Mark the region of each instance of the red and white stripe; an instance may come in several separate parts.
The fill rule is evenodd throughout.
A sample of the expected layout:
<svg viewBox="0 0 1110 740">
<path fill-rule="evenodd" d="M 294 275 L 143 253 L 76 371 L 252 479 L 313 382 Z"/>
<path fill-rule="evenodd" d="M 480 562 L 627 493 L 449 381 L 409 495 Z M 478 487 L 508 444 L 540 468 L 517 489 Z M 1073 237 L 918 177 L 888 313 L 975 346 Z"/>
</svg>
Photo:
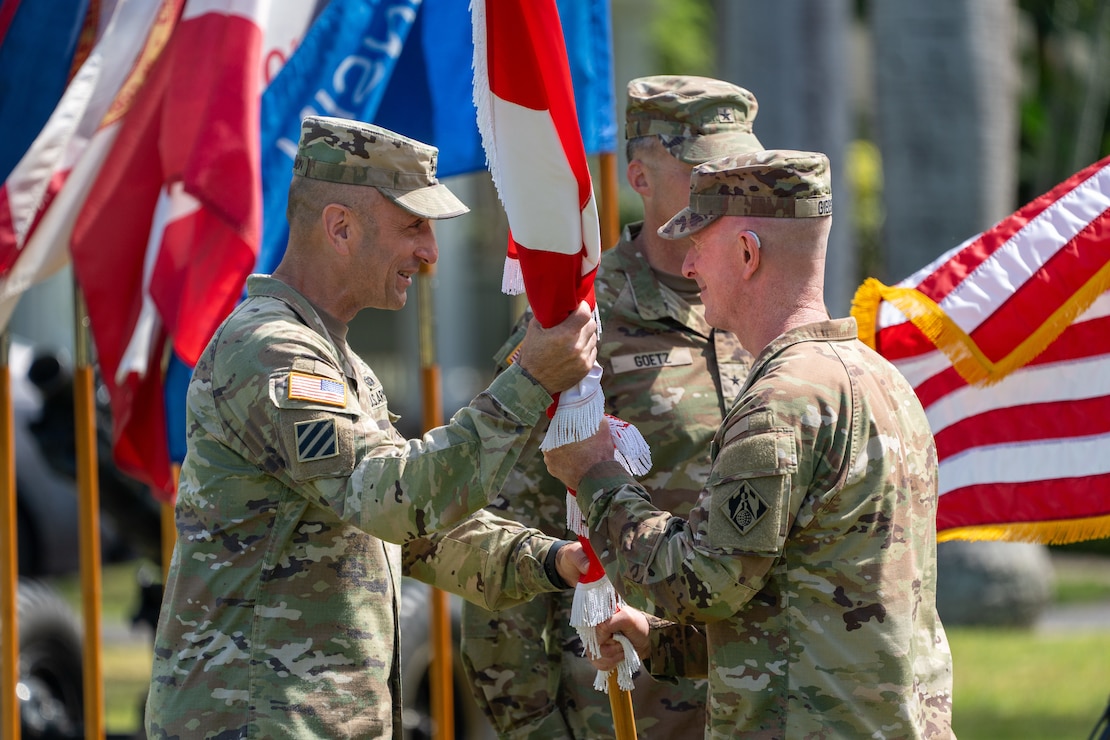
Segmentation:
<svg viewBox="0 0 1110 740">
<path fill-rule="evenodd" d="M 167 339 L 182 360 L 193 365 L 219 323 L 237 302 L 246 276 L 253 267 L 260 240 L 261 212 L 259 119 L 261 87 L 273 74 L 272 58 L 264 53 L 265 31 L 273 11 L 269 0 L 186 0 L 183 10 L 177 0 L 181 16 L 164 54 L 155 65 L 127 117 L 74 226 L 72 252 L 75 272 L 86 300 L 99 362 L 112 399 L 116 459 L 122 468 L 168 494 L 172 492 L 162 398 L 161 361 Z M 283 54 L 294 35 L 284 31 L 281 43 Z M 310 16 L 300 10 L 294 14 L 306 27 Z"/>
<path fill-rule="evenodd" d="M 508 218 L 513 245 L 533 312 L 543 326 L 557 325 L 585 299 L 593 306 L 593 279 L 600 257 L 600 228 L 585 151 L 578 126 L 571 77 L 557 8 L 554 1 L 478 0 L 472 3 L 475 54 L 474 75 L 475 102 L 487 161 Z"/>
<path fill-rule="evenodd" d="M 48 278 L 69 263 L 68 244 L 76 216 L 114 140 L 120 117 L 125 113 L 154 60 L 158 57 L 180 10 L 182 0 L 167 0 L 157 3 L 123 0 L 115 4 L 94 47 L 72 80 L 45 126 L 0 189 L 0 327 L 6 326 L 21 295 L 32 286 Z"/>
<path fill-rule="evenodd" d="M 595 308 L 593 282 L 601 253 L 598 215 L 574 102 L 574 94 L 558 10 L 554 0 L 472 0 L 474 47 L 474 99 L 488 164 L 508 218 L 510 238 L 504 287 L 515 293 L 522 283 L 536 319 L 546 328 L 562 322 L 583 300 Z M 590 570 L 576 587 L 571 620 L 591 654 L 599 653 L 595 627 L 620 608 L 620 599 L 587 539 L 572 491 L 568 497 L 568 523 L 578 522 L 577 532 L 590 560 Z M 599 365 L 578 386 L 559 395 L 543 447 L 547 449 L 591 437 L 605 417 Z M 624 439 L 638 439 L 640 458 L 631 452 L 623 456 L 641 464 L 648 452 L 640 437 L 623 426 Z M 630 667 L 618 671 L 623 689 L 631 689 Z M 605 673 L 599 675 L 594 687 L 606 690 Z M 519 265 L 519 282 L 514 270 Z"/>
<path fill-rule="evenodd" d="M 891 289 L 870 280 L 860 289 L 853 312 L 860 320 L 861 335 L 893 362 L 914 386 L 928 416 L 938 446 L 940 500 L 937 525 L 942 539 L 979 538 L 1058 542 L 1110 535 L 1110 292 L 1110 161 L 1109 157 L 1085 169 L 982 234 L 951 251 Z"/>
</svg>

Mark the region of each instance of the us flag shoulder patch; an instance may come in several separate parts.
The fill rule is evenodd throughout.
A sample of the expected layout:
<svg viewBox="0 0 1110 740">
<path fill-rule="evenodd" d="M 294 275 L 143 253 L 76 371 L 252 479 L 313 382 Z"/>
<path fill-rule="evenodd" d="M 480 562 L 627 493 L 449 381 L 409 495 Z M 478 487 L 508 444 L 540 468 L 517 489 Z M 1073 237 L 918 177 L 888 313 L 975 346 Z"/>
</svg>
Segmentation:
<svg viewBox="0 0 1110 740">
<path fill-rule="evenodd" d="M 298 461 L 304 463 L 338 456 L 338 440 L 334 418 L 324 418 L 295 423 L 295 433 Z"/>
<path fill-rule="evenodd" d="M 339 407 L 346 407 L 346 387 L 344 383 L 322 376 L 291 371 L 288 380 L 288 398 L 301 400 L 312 401 Z"/>
</svg>

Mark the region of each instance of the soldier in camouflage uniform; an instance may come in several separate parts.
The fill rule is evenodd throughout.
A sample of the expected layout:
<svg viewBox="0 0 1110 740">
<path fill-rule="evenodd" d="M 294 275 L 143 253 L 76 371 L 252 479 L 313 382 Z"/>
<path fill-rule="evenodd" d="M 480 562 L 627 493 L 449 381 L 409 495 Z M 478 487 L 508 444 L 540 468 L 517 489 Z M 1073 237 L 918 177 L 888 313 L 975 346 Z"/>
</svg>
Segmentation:
<svg viewBox="0 0 1110 740">
<path fill-rule="evenodd" d="M 694 168 L 688 206 L 660 230 L 667 237 L 692 239 L 683 271 L 700 285 L 709 324 L 734 331 L 747 348 L 761 348 L 743 388 L 713 439 L 709 480 L 688 518 L 657 511 L 646 489 L 613 463 L 608 428 L 589 440 L 546 452 L 549 469 L 577 492 L 593 544 L 618 590 L 631 602 L 678 623 L 647 632 L 635 613 L 618 615 L 599 632 L 605 646 L 598 667 L 611 667 L 616 653 L 610 633 L 618 629 L 630 638 L 655 675 L 708 670 L 710 707 L 706 738 L 789 738 L 828 737 L 951 738 L 951 654 L 935 608 L 936 558 L 937 453 L 928 423 L 914 391 L 894 367 L 858 339 L 854 318 L 829 320 L 823 300 L 823 271 L 832 210 L 828 162 L 823 154 L 779 150 L 722 158 Z"/>
<path fill-rule="evenodd" d="M 758 106 L 752 93 L 728 82 L 692 76 L 653 76 L 632 80 L 627 87 L 626 129 L 629 183 L 643 200 L 644 221 L 627 226 L 618 245 L 603 255 L 595 286 L 603 333 L 598 352 L 607 411 L 636 425 L 651 445 L 653 470 L 647 480 L 661 509 L 686 517 L 707 479 L 710 441 L 747 374 L 752 359 L 731 332 L 712 329 L 705 320 L 696 282 L 680 275 L 687 244 L 661 239 L 656 230 L 687 201 L 692 166 L 715 156 L 763 149 L 751 128 Z M 502 738 L 603 738 L 615 736 L 608 695 L 592 688 L 596 671 L 583 656 L 583 645 L 570 621 L 572 592 L 547 594 L 518 607 L 493 613 L 466 603 L 463 607 L 463 658 L 476 698 Z M 706 681 L 681 677 L 664 684 L 640 673 L 632 697 L 640 740 L 679 738 L 705 721 Z M 566 488 L 547 473 L 541 457 L 537 455 L 516 466 L 492 510 L 556 536 L 566 536 Z M 523 334 L 523 322 L 496 358 L 502 368 Z"/>
<path fill-rule="evenodd" d="M 249 277 L 247 298 L 219 328 L 196 366 L 187 397 L 188 450 L 181 472 L 176 510 L 177 538 L 155 639 L 153 673 L 146 718 L 148 736 L 159 738 L 400 738 L 399 581 L 403 567 L 428 582 L 496 607 L 559 587 L 576 573 L 552 539 L 483 514 L 465 521 L 499 489 L 526 439 L 556 393 L 576 383 L 593 364 L 597 330 L 585 302 L 564 324 L 545 331 L 535 323 L 525 340 L 519 367 L 502 374 L 451 422 L 416 440 L 404 440 L 395 428 L 381 383 L 346 342 L 347 323 L 363 306 L 398 310 L 421 263 L 434 263 L 438 254 L 429 219 L 456 217 L 468 209 L 435 178 L 436 149 L 373 126 L 334 118 L 305 118 L 289 196 L 290 243 L 274 275 Z M 423 538 L 456 524 L 432 541 Z"/>
</svg>

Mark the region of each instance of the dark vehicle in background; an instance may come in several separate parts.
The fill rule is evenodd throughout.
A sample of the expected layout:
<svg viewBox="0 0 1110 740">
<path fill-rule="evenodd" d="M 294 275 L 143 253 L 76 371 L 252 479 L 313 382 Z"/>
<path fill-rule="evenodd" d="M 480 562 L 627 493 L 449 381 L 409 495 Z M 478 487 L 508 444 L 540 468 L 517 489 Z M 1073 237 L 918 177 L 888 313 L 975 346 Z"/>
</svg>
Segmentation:
<svg viewBox="0 0 1110 740">
<path fill-rule="evenodd" d="M 52 353 L 36 353 L 28 342 L 12 339 L 9 355 L 13 417 L 17 507 L 19 666 L 19 696 L 23 738 L 63 738 L 83 736 L 82 630 L 78 617 L 45 579 L 79 572 L 78 510 L 75 484 L 76 464 L 72 373 L 61 357 Z M 159 562 L 160 516 L 158 506 L 141 485 L 120 473 L 110 462 L 110 421 L 106 414 L 106 399 L 98 400 L 98 481 L 102 512 L 100 533 L 103 563 L 113 563 L 140 556 Z"/>
</svg>

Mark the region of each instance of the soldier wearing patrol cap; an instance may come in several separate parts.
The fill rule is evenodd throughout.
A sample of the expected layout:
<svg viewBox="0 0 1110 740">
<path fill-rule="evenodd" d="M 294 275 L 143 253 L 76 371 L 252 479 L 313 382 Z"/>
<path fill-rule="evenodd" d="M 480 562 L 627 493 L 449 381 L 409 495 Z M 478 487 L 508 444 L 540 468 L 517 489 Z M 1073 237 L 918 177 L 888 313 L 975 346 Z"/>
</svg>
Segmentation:
<svg viewBox="0 0 1110 740">
<path fill-rule="evenodd" d="M 634 424 L 650 443 L 654 467 L 648 477 L 657 507 L 682 516 L 688 514 L 705 482 L 711 439 L 746 376 L 752 358 L 732 333 L 713 329 L 706 323 L 697 284 L 680 273 L 687 243 L 663 240 L 656 229 L 687 202 L 691 167 L 711 158 L 763 149 L 752 128 L 758 107 L 754 94 L 730 82 L 703 77 L 659 75 L 633 79 L 627 86 L 626 127 L 629 184 L 642 200 L 644 218 L 625 227 L 620 243 L 603 255 L 594 286 L 604 331 L 598 348 L 608 412 Z M 555 593 L 495 614 L 467 603 L 463 607 L 463 661 L 476 697 L 502 738 L 613 738 L 614 728 L 608 695 L 592 688 L 597 670 L 585 659 L 582 643 L 570 623 L 571 593 Z M 641 672 L 632 695 L 639 739 L 684 737 L 705 722 L 706 681 L 681 677 L 662 683 Z M 566 536 L 566 488 L 547 473 L 541 455 L 523 456 L 491 510 L 558 536 Z M 523 322 L 498 354 L 502 369 L 523 332 Z"/>
<path fill-rule="evenodd" d="M 396 431 L 380 381 L 346 342 L 347 323 L 364 307 L 399 309 L 421 264 L 435 262 L 438 249 L 428 220 L 454 217 L 468 210 L 436 177 L 436 149 L 378 127 L 341 119 L 308 116 L 303 122 L 287 213 L 290 226 L 289 247 L 273 275 L 251 275 L 246 298 L 219 327 L 195 368 L 187 398 L 188 445 L 176 503 L 177 537 L 157 630 L 146 726 L 148 737 L 393 738 L 402 737 L 399 651 L 399 578 L 404 567 L 415 576 L 493 607 L 575 582 L 585 559 L 538 532 L 482 514 L 467 520 L 497 490 L 553 395 L 575 384 L 593 364 L 596 326 L 586 305 L 550 331 L 531 326 L 516 368 L 503 374 L 445 426 L 408 441 Z"/>
<path fill-rule="evenodd" d="M 618 590 L 632 603 L 677 623 L 654 630 L 623 611 L 598 630 L 604 655 L 597 667 L 612 667 L 618 643 L 606 637 L 619 630 L 630 638 L 654 675 L 708 670 L 709 706 L 706 738 L 882 737 L 941 738 L 951 737 L 951 654 L 935 608 L 936 558 L 937 453 L 925 414 L 911 386 L 893 366 L 858 339 L 855 319 L 829 319 L 823 299 L 824 260 L 832 214 L 828 160 L 820 153 L 777 150 L 725 157 L 697 165 L 690 178 L 689 205 L 659 230 L 664 237 L 691 241 L 683 272 L 699 284 L 710 324 L 732 331 L 758 355 L 742 390 L 713 439 L 709 477 L 696 506 L 684 519 L 655 510 L 647 489 L 612 464 L 607 428 L 591 439 L 544 453 L 549 469 L 577 493 L 593 544 Z"/>
</svg>

